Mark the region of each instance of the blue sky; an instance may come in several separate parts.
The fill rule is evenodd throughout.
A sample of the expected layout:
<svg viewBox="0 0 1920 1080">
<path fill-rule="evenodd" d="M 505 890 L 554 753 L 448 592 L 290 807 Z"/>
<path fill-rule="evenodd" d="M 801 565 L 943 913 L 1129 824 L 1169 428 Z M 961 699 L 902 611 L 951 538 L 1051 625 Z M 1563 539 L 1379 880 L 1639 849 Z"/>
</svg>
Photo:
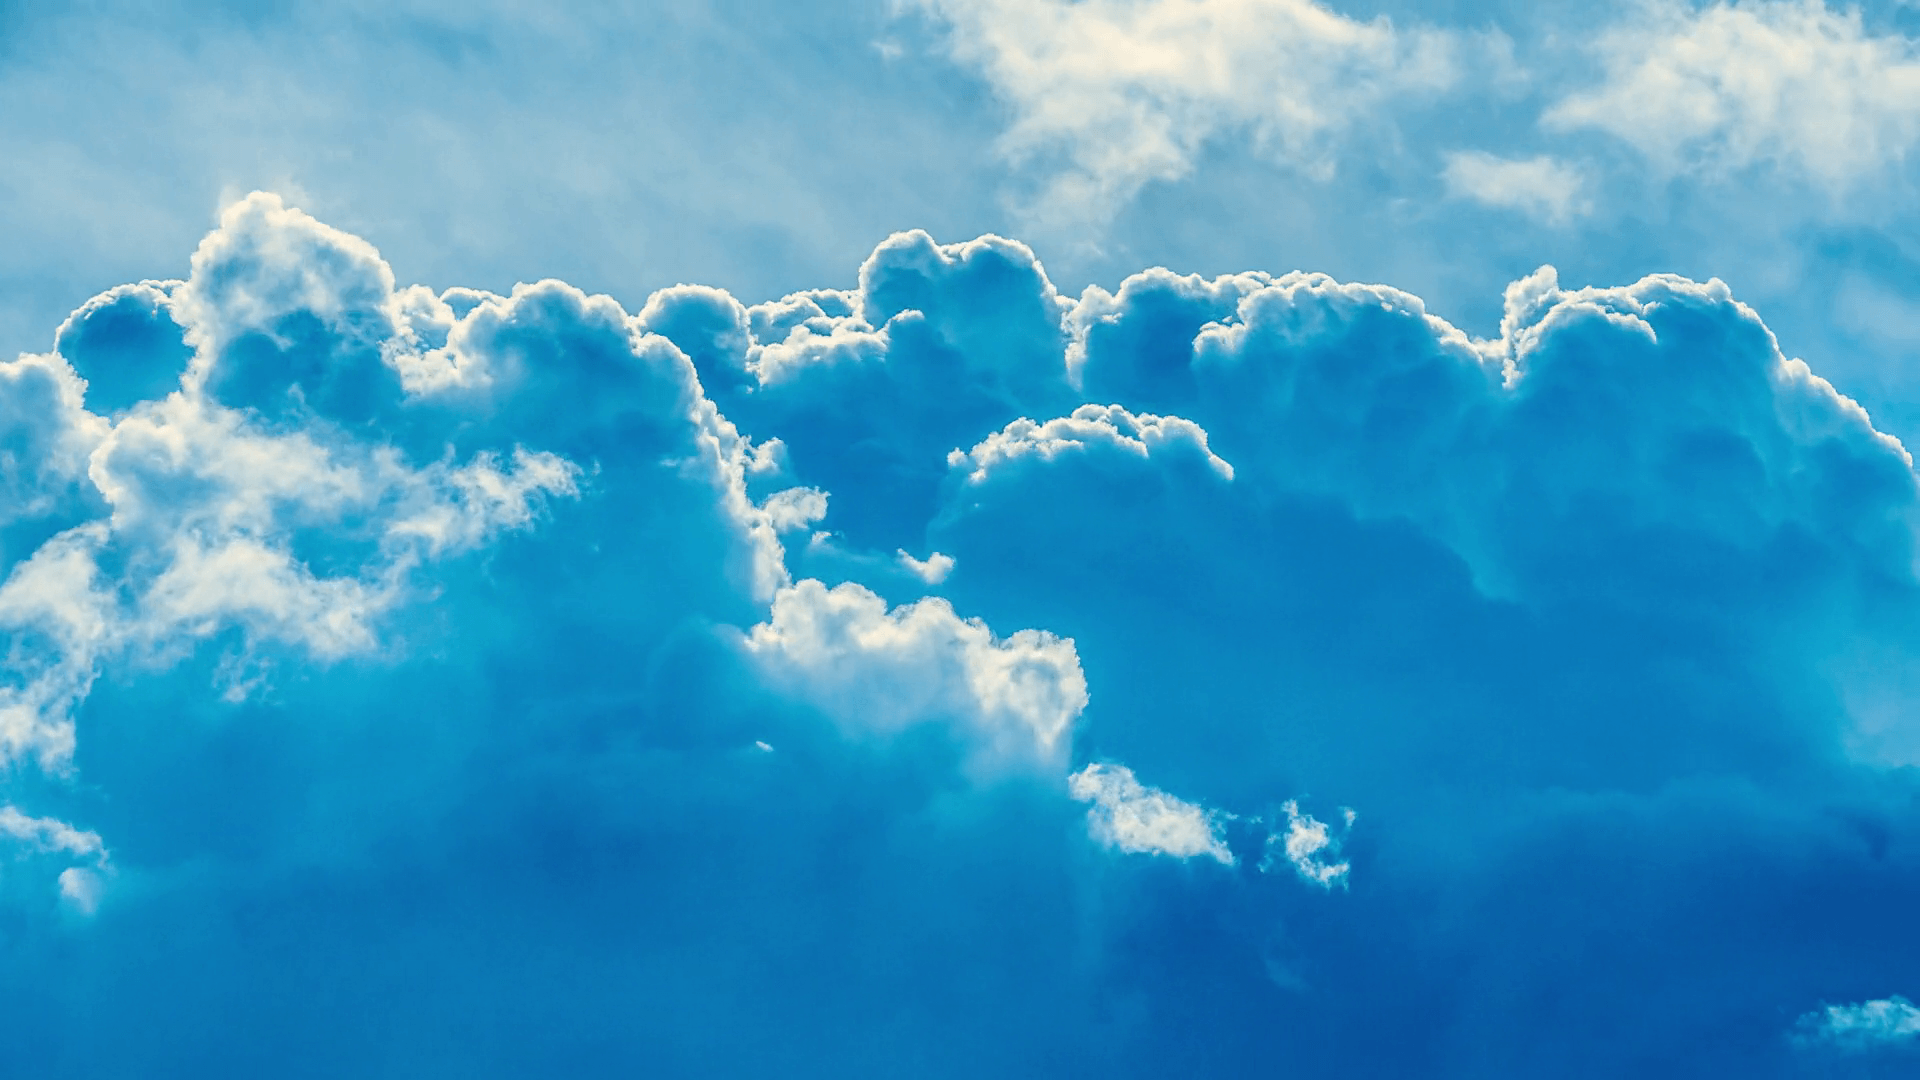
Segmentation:
<svg viewBox="0 0 1920 1080">
<path fill-rule="evenodd" d="M 1900 1076 L 1920 1068 L 1920 785 L 1920 572 L 1919 383 L 1920 10 L 1904 3 L 1316 4 L 1300 0 L 894 0 L 840 4 L 196 3 L 0 4 L 0 403 L 0 1076 Z"/>
</svg>

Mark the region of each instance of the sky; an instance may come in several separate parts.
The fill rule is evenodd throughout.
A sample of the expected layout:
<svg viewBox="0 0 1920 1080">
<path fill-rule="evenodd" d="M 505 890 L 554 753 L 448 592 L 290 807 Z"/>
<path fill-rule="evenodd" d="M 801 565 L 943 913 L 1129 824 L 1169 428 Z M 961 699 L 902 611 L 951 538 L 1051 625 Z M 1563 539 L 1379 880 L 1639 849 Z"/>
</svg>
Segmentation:
<svg viewBox="0 0 1920 1080">
<path fill-rule="evenodd" d="M 0 1077 L 1647 1077 L 1920 1076 L 1920 552 L 1920 166 L 1920 6 L 1791 0 L 1593 4 L 1386 0 L 688 0 L 679 4 L 0 2 L 0 564 Z"/>
</svg>

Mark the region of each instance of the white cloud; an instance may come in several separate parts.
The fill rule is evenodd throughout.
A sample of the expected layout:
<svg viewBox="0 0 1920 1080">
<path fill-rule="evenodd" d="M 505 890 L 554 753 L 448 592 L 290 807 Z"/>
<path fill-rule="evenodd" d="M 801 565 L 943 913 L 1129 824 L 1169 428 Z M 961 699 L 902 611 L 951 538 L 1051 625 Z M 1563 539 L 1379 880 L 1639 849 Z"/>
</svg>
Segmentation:
<svg viewBox="0 0 1920 1080">
<path fill-rule="evenodd" d="M 1599 129 L 1628 141 L 1664 167 L 1736 168 L 1768 162 L 1791 168 L 1837 191 L 1889 162 L 1898 162 L 1920 139 L 1920 46 L 1905 36 L 1869 34 L 1857 10 L 1833 10 L 1821 0 L 1780 0 L 1759 3 L 1717 4 L 1697 11 L 1671 3 L 1653 8 L 1650 17 L 1601 36 L 1597 44 L 1607 72 L 1603 84 L 1567 98 L 1547 111 L 1543 120 L 1552 130 Z"/>
<path fill-rule="evenodd" d="M 387 530 L 389 539 L 417 537 L 424 541 L 429 556 L 474 549 L 499 530 L 526 528 L 533 522 L 545 497 L 576 497 L 579 467 L 551 452 L 530 452 L 516 445 L 504 469 L 498 454 L 483 451 L 465 466 L 427 469 L 426 482 L 409 494 L 409 501 L 418 508 L 412 516 L 398 520 Z"/>
<path fill-rule="evenodd" d="M 254 331 L 276 337 L 288 316 L 313 316 L 325 321 L 335 331 L 374 345 L 393 338 L 400 326 L 392 271 L 370 243 L 321 223 L 269 192 L 254 192 L 224 208 L 218 228 L 204 239 L 192 258 L 192 276 L 174 298 L 176 309 L 205 360 L 239 335 Z"/>
<path fill-rule="evenodd" d="M 980 619 L 961 619 L 944 599 L 930 598 L 889 611 L 883 599 L 856 583 L 831 588 L 809 578 L 776 594 L 768 620 L 750 630 L 746 645 L 772 681 L 824 711 L 851 731 L 890 734 L 926 721 L 951 721 L 976 744 L 983 764 L 1055 764 L 1066 751 L 1070 729 L 1087 702 L 1087 686 L 1072 640 L 1029 629 L 998 639 Z"/>
<path fill-rule="evenodd" d="M 56 819 L 30 817 L 11 805 L 0 806 L 0 836 L 12 840 L 20 855 L 56 856 L 80 863 L 62 870 L 56 880 L 60 897 L 67 905 L 82 914 L 92 914 L 98 905 L 110 867 L 109 854 L 98 834 L 77 828 Z"/>
<path fill-rule="evenodd" d="M 71 368 L 57 356 L 26 356 L 0 364 L 0 526 L 53 513 L 77 483 L 83 480 L 87 455 L 105 433 L 106 423 L 82 409 L 82 384 Z"/>
<path fill-rule="evenodd" d="M 1432 31 L 1401 32 L 1383 18 L 1361 22 L 1305 0 L 916 0 L 949 24 L 954 59 L 978 69 L 1013 109 L 1014 119 L 1001 144 L 1007 156 L 1057 170 L 1035 209 L 1043 220 L 1098 222 L 1148 182 L 1183 177 L 1209 138 L 1245 131 L 1269 154 L 1318 172 L 1327 169 L 1327 140 L 1391 99 L 1446 87 L 1455 77 L 1452 39 Z"/>
<path fill-rule="evenodd" d="M 1904 997 L 1894 996 L 1890 998 L 1845 1005 L 1832 1005 L 1800 1017 L 1796 1039 L 1804 1045 L 1823 1045 L 1853 1051 L 1920 1045 L 1920 1010 Z"/>
<path fill-rule="evenodd" d="M 928 585 L 937 585 L 943 582 L 952 571 L 955 561 L 952 557 L 938 551 L 931 553 L 927 559 L 921 561 L 904 550 L 897 550 L 897 557 L 902 567 Z"/>
<path fill-rule="evenodd" d="M 1578 169 L 1547 155 L 1523 159 L 1508 159 L 1475 150 L 1448 153 L 1442 175 L 1450 194 L 1493 206 L 1513 210 L 1550 224 L 1560 224 L 1588 212 L 1589 204 L 1582 198 L 1584 180 Z"/>
<path fill-rule="evenodd" d="M 105 887 L 104 875 L 99 871 L 83 867 L 69 867 L 58 875 L 57 882 L 60 895 L 66 904 L 83 915 L 91 915 L 96 911 Z"/>
<path fill-rule="evenodd" d="M 243 653 L 264 640 L 294 645 L 322 662 L 378 648 L 380 618 L 423 591 L 414 582 L 423 564 L 474 550 L 502 532 L 532 527 L 550 499 L 577 497 L 584 467 L 555 452 L 521 446 L 498 429 L 564 442 L 595 423 L 623 425 L 620 449 L 675 466 L 662 482 L 706 490 L 755 559 L 763 596 L 785 580 L 773 528 L 789 519 L 819 517 L 825 496 L 798 490 L 756 504 L 744 496 L 744 472 L 755 449 L 699 397 L 688 362 L 666 339 L 646 334 L 615 302 L 555 283 L 518 287 L 512 296 L 454 295 L 462 311 L 416 287 L 396 294 L 390 270 L 371 246 L 258 192 L 231 207 L 195 256 L 193 278 L 167 299 L 197 352 L 182 388 L 119 410 L 111 421 L 85 411 L 80 381 L 62 355 L 30 356 L 0 367 L 0 493 L 17 514 L 44 516 L 68 504 L 76 519 L 0 580 L 0 765 L 32 755 L 47 769 L 65 770 L 74 751 L 73 711 L 110 658 L 169 660 L 229 626 L 244 630 Z M 590 398 L 567 383 L 586 371 L 598 380 Z M 238 397 L 224 402 L 209 384 L 223 377 Z M 353 418 L 378 414 L 385 423 L 369 428 Z M 387 381 L 354 382 L 371 370 Z"/>
<path fill-rule="evenodd" d="M 46 853 L 63 853 L 85 857 L 104 854 L 104 847 L 99 836 L 92 832 L 80 830 L 54 819 L 29 817 L 13 806 L 0 806 L 0 834 L 4 834 L 36 851 Z"/>
<path fill-rule="evenodd" d="M 1182 858 L 1205 856 L 1231 867 L 1236 861 L 1216 829 L 1219 813 L 1141 784 L 1127 766 L 1094 763 L 1068 777 L 1069 792 L 1076 800 L 1092 804 L 1087 812 L 1090 833 L 1103 844 L 1127 853 L 1161 854 Z"/>
<path fill-rule="evenodd" d="M 1340 845 L 1327 824 L 1301 812 L 1297 802 L 1290 800 L 1282 806 L 1287 818 L 1287 830 L 1270 835 L 1267 841 L 1267 850 L 1260 867 L 1264 871 L 1270 871 L 1278 866 L 1281 859 L 1291 866 L 1302 879 L 1328 888 L 1346 882 L 1351 866 L 1347 861 L 1332 861 L 1339 857 Z M 1353 811 L 1343 811 L 1345 825 L 1350 828 L 1354 819 Z"/>
<path fill-rule="evenodd" d="M 1048 462 L 1064 454 L 1085 454 L 1095 447 L 1122 452 L 1143 460 L 1155 455 L 1183 455 L 1203 461 L 1207 469 L 1228 481 L 1234 477 L 1233 466 L 1209 451 L 1207 433 L 1195 423 L 1177 416 L 1136 415 L 1119 406 L 1082 405 L 1070 415 L 1039 423 L 1023 418 L 994 433 L 966 452 L 955 450 L 947 457 L 950 468 L 962 470 L 967 484 L 980 484 L 993 474 L 1028 458 Z"/>
<path fill-rule="evenodd" d="M 0 764 L 33 755 L 44 768 L 63 768 L 75 749 L 71 708 L 88 693 L 94 679 L 96 658 L 110 644 L 117 615 L 111 591 L 101 585 L 95 554 L 108 537 L 105 527 L 94 525 L 73 529 L 48 541 L 10 573 L 0 588 L 0 628 L 8 645 L 0 657 Z"/>
</svg>

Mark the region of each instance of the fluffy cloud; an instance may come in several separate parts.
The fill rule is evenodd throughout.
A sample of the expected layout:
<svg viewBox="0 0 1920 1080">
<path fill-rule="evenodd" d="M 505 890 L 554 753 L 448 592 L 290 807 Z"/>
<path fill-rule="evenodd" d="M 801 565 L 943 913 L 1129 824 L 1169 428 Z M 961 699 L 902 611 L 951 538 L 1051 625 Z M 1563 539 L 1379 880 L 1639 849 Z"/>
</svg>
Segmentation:
<svg viewBox="0 0 1920 1080">
<path fill-rule="evenodd" d="M 1215 827 L 1215 813 L 1140 783 L 1126 766 L 1094 763 L 1069 777 L 1069 790 L 1075 799 L 1092 804 L 1088 812 L 1089 828 L 1098 840 L 1123 852 L 1161 854 L 1181 858 L 1206 856 L 1231 867 L 1236 860 Z"/>
<path fill-rule="evenodd" d="M 1340 497 L 1365 516 L 1410 518 L 1444 539 L 1495 592 L 1539 596 L 1660 590 L 1663 604 L 1718 587 L 1713 603 L 1738 603 L 1751 574 L 1771 573 L 1770 559 L 1824 560 L 1872 577 L 1906 578 L 1915 490 L 1907 452 L 1802 362 L 1783 356 L 1765 326 L 1721 284 L 1655 276 L 1624 288 L 1562 290 L 1549 267 L 1511 287 L 1500 339 L 1478 342 L 1427 313 L 1418 299 L 1384 287 L 1343 285 L 1319 275 L 1245 276 L 1208 282 L 1151 274 L 1088 298 L 1080 363 L 1088 392 L 1128 399 L 1197 420 L 1242 478 Z M 1151 317 L 1155 342 L 1135 342 L 1131 323 Z M 1672 581 L 1663 576 L 1693 565 L 1716 572 Z M 1811 545 L 1802 558 L 1781 549 L 1804 539 Z M 1855 498 L 1836 503 L 1828 493 L 1841 487 Z M 1140 367 L 1142 355 L 1162 356 L 1153 368 Z M 1637 558 L 1657 544 L 1659 558 Z"/>
<path fill-rule="evenodd" d="M 4 509 L 0 509 L 0 565 L 9 565 L 30 553 L 35 541 L 88 511 L 84 480 L 88 452 L 106 430 L 103 424 L 81 408 L 82 385 L 70 367 L 56 357 L 26 356 L 0 366 L 0 386 L 5 389 L 0 410 L 0 483 L 5 485 Z"/>
<path fill-rule="evenodd" d="M 979 620 L 960 620 L 947 602 L 933 597 L 889 613 L 882 598 L 853 583 L 829 590 L 818 581 L 805 580 L 775 596 L 769 621 L 753 627 L 745 645 L 767 671 L 769 680 L 855 730 L 888 736 L 915 722 L 943 717 L 963 726 L 984 751 L 1001 763 L 1059 765 L 1067 752 L 1071 726 L 1088 702 L 1087 688 L 1071 641 L 1027 629 L 1002 642 Z"/>
<path fill-rule="evenodd" d="M 781 466 L 832 493 L 836 529 L 868 547 L 902 547 L 934 511 L 934 497 L 945 471 L 945 455 L 1003 424 L 1009 416 L 1072 407 L 1072 392 L 1058 359 L 1065 337 L 1063 300 L 1028 247 L 993 236 L 942 246 L 922 231 L 896 235 L 878 247 L 860 268 L 858 289 L 847 292 L 811 291 L 745 309 L 711 290 L 675 289 L 656 294 L 641 314 L 642 323 L 693 356 L 716 404 L 734 423 L 764 439 L 778 439 Z"/>
<path fill-rule="evenodd" d="M 1456 77 L 1455 42 L 1437 31 L 1396 29 L 1386 18 L 1358 21 L 1309 0 L 1178 0 L 1010 3 L 1005 0 L 920 0 L 919 5 L 948 25 L 953 58 L 978 70 L 1015 113 L 1000 146 L 1014 161 L 1038 164 L 1051 175 L 1033 210 L 1044 221 L 1098 222 L 1148 183 L 1185 176 L 1206 143 L 1219 135 L 1246 133 L 1271 153 L 1314 173 L 1329 170 L 1328 140 L 1394 100 L 1447 87 Z"/>
<path fill-rule="evenodd" d="M 1021 244 L 896 235 L 868 259 L 857 286 L 750 304 L 703 286 L 663 290 L 636 312 L 554 281 L 491 292 L 399 286 L 372 248 L 261 195 L 229 209 L 186 280 L 107 292 L 0 382 L 0 412 L 23 431 L 8 479 L 22 491 L 0 594 L 0 732 L 9 766 L 0 830 L 23 871 L 0 880 L 0 1008 L 18 1023 L 0 1070 L 43 1075 L 598 1071 L 796 1074 L 830 1059 L 842 1075 L 1247 1075 L 1282 1059 L 1303 1076 L 1788 1075 L 1801 1065 L 1780 1021 L 1841 1000 L 1802 1029 L 1903 1030 L 1896 990 L 1920 952 L 1888 933 L 1920 892 L 1904 712 L 1890 708 L 1918 662 L 1911 460 L 1720 285 L 1659 276 L 1615 288 L 1567 289 L 1546 269 L 1510 288 L 1498 337 L 1469 336 L 1404 291 L 1308 274 L 1185 277 L 1157 269 L 1066 299 Z M 1378 1038 L 1380 1001 L 1399 1001 L 1394 1039 Z"/>
<path fill-rule="evenodd" d="M 1665 168 L 1738 169 L 1763 162 L 1783 166 L 1839 192 L 1904 157 L 1920 136 L 1920 49 L 1905 35 L 1869 33 L 1857 9 L 1834 10 L 1823 0 L 1763 0 L 1749 3 L 1717 3 L 1697 9 L 1675 4 L 1654 5 L 1644 17 L 1602 35 L 1597 44 L 1607 75 L 1600 85 L 1568 96 L 1545 113 L 1546 126 L 1560 130 L 1597 129 L 1628 141 Z"/>
</svg>

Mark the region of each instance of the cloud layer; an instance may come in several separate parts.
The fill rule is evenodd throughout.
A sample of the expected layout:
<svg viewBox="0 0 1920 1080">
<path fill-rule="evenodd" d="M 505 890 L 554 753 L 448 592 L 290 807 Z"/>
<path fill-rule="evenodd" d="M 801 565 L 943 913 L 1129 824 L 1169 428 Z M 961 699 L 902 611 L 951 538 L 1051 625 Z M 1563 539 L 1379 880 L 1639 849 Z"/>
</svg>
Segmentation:
<svg viewBox="0 0 1920 1080">
<path fill-rule="evenodd" d="M 1508 289 L 1498 337 L 1467 335 L 1404 291 L 1299 273 L 1187 277 L 1156 269 L 1065 297 L 1021 243 L 897 234 L 868 258 L 854 287 L 749 304 L 711 287 L 664 289 L 635 311 L 552 280 L 494 292 L 400 286 L 376 250 L 264 194 L 231 205 L 182 280 L 123 285 L 80 308 L 43 352 L 0 366 L 5 475 L 0 835 L 0 1006 L 18 1025 L 0 1060 L 23 1076 L 651 1072 L 669 1075 L 1245 1075 L 1281 1064 L 1303 1076 L 1796 1076 L 1884 1028 L 1897 1043 L 1917 949 L 1893 931 L 1919 894 L 1906 689 L 1916 668 L 1915 475 L 1905 449 L 1777 341 L 1724 284 L 1669 277 L 1574 290 L 1546 267 Z"/>
</svg>

